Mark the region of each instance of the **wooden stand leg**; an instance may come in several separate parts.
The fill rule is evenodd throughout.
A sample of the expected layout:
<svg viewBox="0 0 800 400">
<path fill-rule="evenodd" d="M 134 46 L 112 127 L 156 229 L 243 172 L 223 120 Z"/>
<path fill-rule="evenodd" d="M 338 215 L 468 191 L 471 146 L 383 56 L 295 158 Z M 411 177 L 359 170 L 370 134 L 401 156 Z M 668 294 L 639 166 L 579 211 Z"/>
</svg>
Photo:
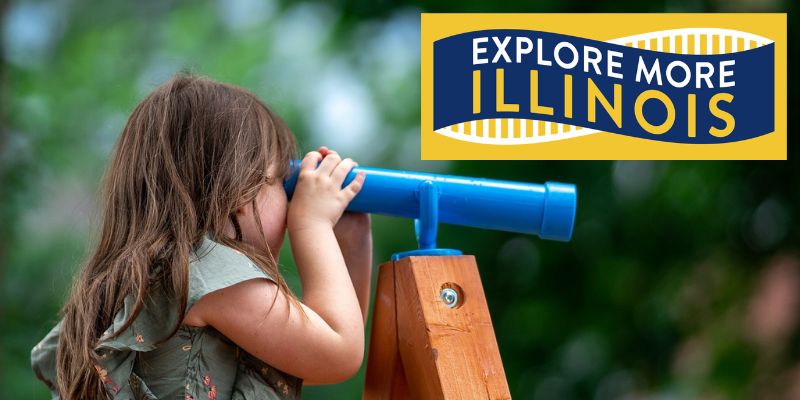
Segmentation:
<svg viewBox="0 0 800 400">
<path fill-rule="evenodd" d="M 364 395 L 366 399 L 511 399 L 507 383 L 475 259 L 471 256 L 426 256 L 405 258 L 396 262 L 388 262 L 380 265 Z M 452 289 L 459 297 L 453 309 L 440 297 L 443 289 Z"/>
<path fill-rule="evenodd" d="M 364 399 L 388 400 L 410 398 L 398 350 L 397 332 L 394 263 L 390 261 L 380 265 L 378 275 L 373 315 L 370 346 L 368 355 L 366 381 L 363 395 Z"/>
</svg>

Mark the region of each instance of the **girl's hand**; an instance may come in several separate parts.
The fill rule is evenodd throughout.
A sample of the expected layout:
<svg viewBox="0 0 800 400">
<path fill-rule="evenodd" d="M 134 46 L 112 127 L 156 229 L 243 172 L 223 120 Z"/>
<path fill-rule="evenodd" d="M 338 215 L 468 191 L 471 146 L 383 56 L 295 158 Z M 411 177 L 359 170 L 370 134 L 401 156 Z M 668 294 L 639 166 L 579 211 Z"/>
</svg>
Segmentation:
<svg viewBox="0 0 800 400">
<path fill-rule="evenodd" d="M 371 221 L 369 213 L 350 212 L 345 211 L 337 223 L 334 227 L 334 233 L 345 257 L 347 259 L 347 253 L 359 250 L 366 250 L 365 247 L 371 247 Z"/>
<path fill-rule="evenodd" d="M 340 218 L 334 227 L 334 233 L 347 261 L 348 257 L 348 253 L 367 247 L 371 247 L 371 220 L 368 213 L 358 213 L 345 211 Z M 337 152 L 329 149 L 325 146 L 320 146 L 317 151 L 324 157 Z M 355 162 L 355 166 L 359 165 Z"/>
<path fill-rule="evenodd" d="M 346 187 L 342 188 L 344 180 L 352 168 L 357 165 L 352 159 L 348 158 L 343 159 L 334 151 L 329 150 L 325 147 L 320 147 L 319 151 L 313 151 L 306 154 L 301 163 L 298 179 L 294 194 L 287 213 L 287 226 L 289 230 L 305 229 L 309 228 L 318 229 L 331 229 L 336 225 L 345 209 L 349 203 L 361 189 L 365 178 L 364 172 L 360 172 Z"/>
<path fill-rule="evenodd" d="M 369 307 L 372 261 L 372 243 L 371 220 L 369 213 L 352 212 L 344 211 L 333 230 L 359 301 L 364 321 L 366 323 Z M 323 146 L 317 149 L 323 157 L 335 152 Z"/>
</svg>

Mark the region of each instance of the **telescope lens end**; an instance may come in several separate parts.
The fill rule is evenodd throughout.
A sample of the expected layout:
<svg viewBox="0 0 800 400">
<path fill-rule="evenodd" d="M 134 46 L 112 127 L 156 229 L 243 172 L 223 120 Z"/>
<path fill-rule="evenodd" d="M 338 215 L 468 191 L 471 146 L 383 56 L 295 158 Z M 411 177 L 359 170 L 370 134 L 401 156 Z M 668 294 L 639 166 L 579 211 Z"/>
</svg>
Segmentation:
<svg viewBox="0 0 800 400">
<path fill-rule="evenodd" d="M 548 240 L 569 241 L 572 235 L 575 219 L 577 200 L 577 190 L 575 185 L 555 182 L 547 182 L 545 185 L 546 192 L 544 202 L 542 221 L 540 232 L 540 237 Z"/>
</svg>

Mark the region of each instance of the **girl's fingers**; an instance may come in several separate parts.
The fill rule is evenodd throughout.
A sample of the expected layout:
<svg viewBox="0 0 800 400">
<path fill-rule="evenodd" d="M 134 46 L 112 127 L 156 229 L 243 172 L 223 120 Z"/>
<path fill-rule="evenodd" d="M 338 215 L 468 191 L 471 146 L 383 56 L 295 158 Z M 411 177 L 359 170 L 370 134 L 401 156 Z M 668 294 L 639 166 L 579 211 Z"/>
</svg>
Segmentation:
<svg viewBox="0 0 800 400">
<path fill-rule="evenodd" d="M 332 179 L 340 188 L 346 177 L 349 173 L 356 164 L 353 160 L 349 158 L 345 158 L 336 166 L 331 175 Z"/>
<path fill-rule="evenodd" d="M 341 157 L 335 152 L 331 152 L 326 155 L 322 160 L 321 164 L 320 164 L 318 169 L 320 173 L 325 175 L 330 176 L 334 169 L 341 161 Z"/>
<path fill-rule="evenodd" d="M 359 171 L 356 176 L 343 190 L 348 194 L 349 200 L 351 200 L 360 192 L 362 187 L 365 180 L 366 174 L 364 171 Z"/>
<path fill-rule="evenodd" d="M 315 151 L 311 151 L 305 155 L 301 163 L 300 167 L 300 171 L 310 170 L 312 171 L 316 168 L 317 164 L 323 157 L 319 152 Z"/>
<path fill-rule="evenodd" d="M 332 153 L 337 153 L 338 155 L 338 152 L 329 148 L 326 146 L 320 146 L 318 149 L 319 152 L 324 156 L 325 156 Z"/>
</svg>

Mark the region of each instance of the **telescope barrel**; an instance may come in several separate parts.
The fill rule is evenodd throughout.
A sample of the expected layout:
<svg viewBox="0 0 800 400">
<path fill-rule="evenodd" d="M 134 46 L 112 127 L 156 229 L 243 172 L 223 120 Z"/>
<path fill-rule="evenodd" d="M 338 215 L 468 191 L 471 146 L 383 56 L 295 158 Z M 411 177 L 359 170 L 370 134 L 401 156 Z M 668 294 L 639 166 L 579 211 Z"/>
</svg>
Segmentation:
<svg viewBox="0 0 800 400">
<path fill-rule="evenodd" d="M 358 171 L 364 171 L 367 175 L 362 189 L 347 207 L 347 211 L 362 212 L 409 218 L 420 218 L 420 189 L 422 182 L 432 181 L 438 193 L 438 221 L 444 223 L 511 232 L 533 234 L 549 240 L 568 241 L 572 235 L 577 201 L 576 187 L 571 184 L 552 182 L 538 184 L 417 172 L 365 167 L 352 168 L 343 183 L 343 187 L 350 183 Z M 293 160 L 291 164 L 291 172 L 285 182 L 286 193 L 291 200 L 298 179 L 300 160 Z"/>
</svg>

